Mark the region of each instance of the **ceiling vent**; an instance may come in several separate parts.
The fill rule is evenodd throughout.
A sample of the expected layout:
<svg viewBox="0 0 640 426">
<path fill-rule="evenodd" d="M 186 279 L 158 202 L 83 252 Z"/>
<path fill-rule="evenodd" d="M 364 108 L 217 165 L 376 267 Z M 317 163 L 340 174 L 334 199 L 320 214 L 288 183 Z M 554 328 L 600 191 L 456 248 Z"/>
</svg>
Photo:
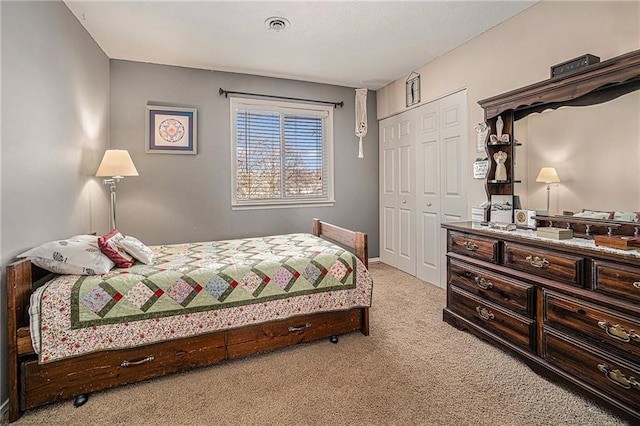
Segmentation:
<svg viewBox="0 0 640 426">
<path fill-rule="evenodd" d="M 290 22 L 286 18 L 280 17 L 271 17 L 265 20 L 265 25 L 269 31 L 274 31 L 279 32 L 284 30 L 290 26 Z"/>
</svg>

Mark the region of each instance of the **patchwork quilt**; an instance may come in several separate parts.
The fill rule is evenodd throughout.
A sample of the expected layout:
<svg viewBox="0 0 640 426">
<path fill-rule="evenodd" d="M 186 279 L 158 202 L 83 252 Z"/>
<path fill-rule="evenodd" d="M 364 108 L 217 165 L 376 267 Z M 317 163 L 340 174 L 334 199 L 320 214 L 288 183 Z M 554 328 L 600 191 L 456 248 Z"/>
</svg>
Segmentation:
<svg viewBox="0 0 640 426">
<path fill-rule="evenodd" d="M 86 276 L 63 275 L 50 282 L 40 295 L 39 323 L 40 335 L 38 352 L 42 363 L 102 350 L 125 348 L 305 314 L 370 306 L 371 302 L 372 280 L 364 265 L 351 253 L 329 242 L 309 234 L 293 234 L 278 236 L 212 242 L 171 245 L 153 247 L 154 265 L 136 264 L 129 268 L 113 269 L 106 275 Z"/>
</svg>

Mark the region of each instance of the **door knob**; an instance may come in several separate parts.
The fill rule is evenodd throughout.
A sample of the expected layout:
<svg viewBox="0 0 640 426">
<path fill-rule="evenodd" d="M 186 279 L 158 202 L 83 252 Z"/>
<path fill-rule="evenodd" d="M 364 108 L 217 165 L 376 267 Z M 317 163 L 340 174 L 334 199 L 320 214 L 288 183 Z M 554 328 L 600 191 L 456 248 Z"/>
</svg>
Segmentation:
<svg viewBox="0 0 640 426">
<path fill-rule="evenodd" d="M 402 203 L 405 204 L 406 204 L 406 200 L 403 200 Z"/>
<path fill-rule="evenodd" d="M 432 204 L 433 203 L 429 202 L 428 201 L 427 206 L 431 206 Z"/>
</svg>

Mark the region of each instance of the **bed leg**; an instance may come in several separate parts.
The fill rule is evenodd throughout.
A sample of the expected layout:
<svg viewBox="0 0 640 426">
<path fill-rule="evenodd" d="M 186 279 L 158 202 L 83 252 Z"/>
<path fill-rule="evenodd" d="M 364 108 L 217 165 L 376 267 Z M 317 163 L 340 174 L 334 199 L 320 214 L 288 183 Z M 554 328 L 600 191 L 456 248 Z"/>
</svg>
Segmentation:
<svg viewBox="0 0 640 426">
<path fill-rule="evenodd" d="M 85 404 L 88 400 L 89 398 L 89 394 L 81 394 L 76 397 L 73 404 L 76 408 L 81 406 Z"/>
<path fill-rule="evenodd" d="M 366 308 L 362 308 L 361 315 L 361 326 L 360 330 L 363 335 L 368 336 L 369 336 L 369 307 L 364 307 Z"/>
<path fill-rule="evenodd" d="M 339 340 L 338 336 L 336 335 L 332 335 L 329 339 L 331 343 L 337 344 Z"/>
</svg>

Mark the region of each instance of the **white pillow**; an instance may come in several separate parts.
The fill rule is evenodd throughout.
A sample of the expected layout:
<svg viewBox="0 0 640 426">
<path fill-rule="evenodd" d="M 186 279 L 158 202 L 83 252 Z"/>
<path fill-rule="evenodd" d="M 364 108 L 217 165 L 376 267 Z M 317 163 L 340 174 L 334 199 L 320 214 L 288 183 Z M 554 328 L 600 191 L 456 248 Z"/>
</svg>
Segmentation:
<svg viewBox="0 0 640 426">
<path fill-rule="evenodd" d="M 105 255 L 101 251 L 98 245 L 98 237 L 89 235 L 79 235 L 68 239 L 52 241 L 41 245 L 25 252 L 17 256 L 19 258 L 28 258 L 36 265 L 49 271 L 62 274 L 84 275 L 107 274 L 110 269 L 114 267 L 114 263 Z"/>
<path fill-rule="evenodd" d="M 131 236 L 127 236 L 122 239 L 116 242 L 116 244 L 125 250 L 128 254 L 132 256 L 137 260 L 145 264 L 150 265 L 153 263 L 153 251 L 136 238 Z"/>
</svg>

